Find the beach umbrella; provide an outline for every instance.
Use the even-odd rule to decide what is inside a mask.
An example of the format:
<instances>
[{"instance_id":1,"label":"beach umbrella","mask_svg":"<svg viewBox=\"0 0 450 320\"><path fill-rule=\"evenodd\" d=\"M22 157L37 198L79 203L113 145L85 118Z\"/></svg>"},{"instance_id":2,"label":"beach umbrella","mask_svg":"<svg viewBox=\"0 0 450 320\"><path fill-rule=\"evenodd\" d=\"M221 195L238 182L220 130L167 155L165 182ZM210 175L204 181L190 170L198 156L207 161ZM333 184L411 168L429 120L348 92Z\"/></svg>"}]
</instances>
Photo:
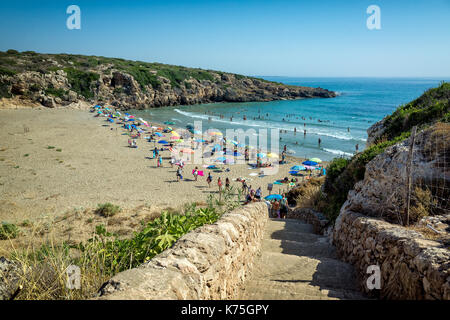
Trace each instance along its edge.
<instances>
[{"instance_id":1,"label":"beach umbrella","mask_svg":"<svg viewBox=\"0 0 450 320\"><path fill-rule=\"evenodd\" d=\"M310 161L318 163L321 163L323 161L321 159L317 158L312 158L310 159L308 160Z\"/></svg>"},{"instance_id":2,"label":"beach umbrella","mask_svg":"<svg viewBox=\"0 0 450 320\"><path fill-rule=\"evenodd\" d=\"M195 151L189 148L185 148L183 149L179 152L187 153L191 153L191 154L195 152Z\"/></svg>"},{"instance_id":3,"label":"beach umbrella","mask_svg":"<svg viewBox=\"0 0 450 320\"><path fill-rule=\"evenodd\" d=\"M297 165L294 166L289 169L298 171L302 170L306 170L307 169L303 166Z\"/></svg>"},{"instance_id":4,"label":"beach umbrella","mask_svg":"<svg viewBox=\"0 0 450 320\"><path fill-rule=\"evenodd\" d=\"M289 174L296 175L294 174L298 174L298 171L294 170L289 171Z\"/></svg>"},{"instance_id":5,"label":"beach umbrella","mask_svg":"<svg viewBox=\"0 0 450 320\"><path fill-rule=\"evenodd\" d=\"M196 139L195 141L199 143L205 142L205 140L203 139Z\"/></svg>"},{"instance_id":6,"label":"beach umbrella","mask_svg":"<svg viewBox=\"0 0 450 320\"><path fill-rule=\"evenodd\" d=\"M257 153L257 157L264 158L266 157L266 154L262 153Z\"/></svg>"},{"instance_id":7,"label":"beach umbrella","mask_svg":"<svg viewBox=\"0 0 450 320\"><path fill-rule=\"evenodd\" d=\"M213 147L212 151L213 150L220 150L222 148L221 145L217 144Z\"/></svg>"},{"instance_id":8,"label":"beach umbrella","mask_svg":"<svg viewBox=\"0 0 450 320\"><path fill-rule=\"evenodd\" d=\"M179 137L180 135L175 131L171 131L170 133L174 136Z\"/></svg>"},{"instance_id":9,"label":"beach umbrella","mask_svg":"<svg viewBox=\"0 0 450 320\"><path fill-rule=\"evenodd\" d=\"M169 121L165 121L164 124L170 125L174 125L176 123Z\"/></svg>"},{"instance_id":10,"label":"beach umbrella","mask_svg":"<svg viewBox=\"0 0 450 320\"><path fill-rule=\"evenodd\" d=\"M178 138L180 137L174 136L170 137L171 140L180 140L180 141L182 140Z\"/></svg>"},{"instance_id":11,"label":"beach umbrella","mask_svg":"<svg viewBox=\"0 0 450 320\"><path fill-rule=\"evenodd\" d=\"M162 140L158 141L158 143L163 144L170 144L165 140Z\"/></svg>"},{"instance_id":12,"label":"beach umbrella","mask_svg":"<svg viewBox=\"0 0 450 320\"><path fill-rule=\"evenodd\" d=\"M193 132L191 133L196 134L201 134L203 133L199 130L193 130Z\"/></svg>"},{"instance_id":13,"label":"beach umbrella","mask_svg":"<svg viewBox=\"0 0 450 320\"><path fill-rule=\"evenodd\" d=\"M269 153L268 152L267 157L272 158L278 158L278 155L274 153Z\"/></svg>"},{"instance_id":14,"label":"beach umbrella","mask_svg":"<svg viewBox=\"0 0 450 320\"><path fill-rule=\"evenodd\" d=\"M234 162L234 160L232 159L226 159L225 162L227 164L233 164Z\"/></svg>"},{"instance_id":15,"label":"beach umbrella","mask_svg":"<svg viewBox=\"0 0 450 320\"><path fill-rule=\"evenodd\" d=\"M222 134L222 133L217 131L214 131L207 133L212 136L221 136Z\"/></svg>"},{"instance_id":16,"label":"beach umbrella","mask_svg":"<svg viewBox=\"0 0 450 320\"><path fill-rule=\"evenodd\" d=\"M308 170L313 170L318 168L314 166L313 166L305 165L305 169Z\"/></svg>"},{"instance_id":17,"label":"beach umbrella","mask_svg":"<svg viewBox=\"0 0 450 320\"><path fill-rule=\"evenodd\" d=\"M303 165L311 166L315 166L319 163L312 161L308 161L310 160L302 162Z\"/></svg>"},{"instance_id":18,"label":"beach umbrella","mask_svg":"<svg viewBox=\"0 0 450 320\"><path fill-rule=\"evenodd\" d=\"M265 199L270 201L271 200L281 200L283 197L281 195L277 194L271 194L273 195L269 195L264 198Z\"/></svg>"},{"instance_id":19,"label":"beach umbrella","mask_svg":"<svg viewBox=\"0 0 450 320\"><path fill-rule=\"evenodd\" d=\"M159 137L163 137L164 135L159 132L156 132L155 135L157 135Z\"/></svg>"},{"instance_id":20,"label":"beach umbrella","mask_svg":"<svg viewBox=\"0 0 450 320\"><path fill-rule=\"evenodd\" d=\"M225 157L220 157L215 160L215 161L219 162L223 162L227 160L226 159Z\"/></svg>"}]
</instances>

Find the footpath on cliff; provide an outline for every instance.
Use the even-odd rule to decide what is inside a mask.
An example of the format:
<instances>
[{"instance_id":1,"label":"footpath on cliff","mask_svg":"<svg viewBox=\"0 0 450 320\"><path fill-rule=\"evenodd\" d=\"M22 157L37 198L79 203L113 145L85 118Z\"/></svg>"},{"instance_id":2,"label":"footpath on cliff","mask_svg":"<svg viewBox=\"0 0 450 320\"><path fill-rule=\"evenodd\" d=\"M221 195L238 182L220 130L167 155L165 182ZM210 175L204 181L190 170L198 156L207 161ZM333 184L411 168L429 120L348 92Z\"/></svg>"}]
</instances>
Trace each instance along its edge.
<instances>
[{"instance_id":1,"label":"footpath on cliff","mask_svg":"<svg viewBox=\"0 0 450 320\"><path fill-rule=\"evenodd\" d=\"M349 299L365 299L364 295L358 290L356 275L353 268L350 264L338 260L334 246L330 244L327 237L314 234L312 225L304 223L299 220L289 219L270 219L267 224L260 254L255 259L252 273L245 282L238 298L244 300L326 300Z\"/></svg>"}]
</instances>

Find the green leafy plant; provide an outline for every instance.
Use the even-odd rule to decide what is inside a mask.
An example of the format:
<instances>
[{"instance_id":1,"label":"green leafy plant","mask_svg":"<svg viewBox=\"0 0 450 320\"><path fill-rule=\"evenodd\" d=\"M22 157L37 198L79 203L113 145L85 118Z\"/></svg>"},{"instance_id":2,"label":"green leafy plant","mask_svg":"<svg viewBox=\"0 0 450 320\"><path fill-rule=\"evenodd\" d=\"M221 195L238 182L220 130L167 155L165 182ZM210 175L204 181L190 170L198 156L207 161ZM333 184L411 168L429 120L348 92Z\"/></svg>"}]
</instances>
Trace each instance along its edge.
<instances>
[{"instance_id":1,"label":"green leafy plant","mask_svg":"<svg viewBox=\"0 0 450 320\"><path fill-rule=\"evenodd\" d=\"M110 217L115 215L116 214L121 211L121 208L119 206L111 204L112 203L106 203L102 204L99 204L96 210L95 209L95 213L106 217Z\"/></svg>"},{"instance_id":2,"label":"green leafy plant","mask_svg":"<svg viewBox=\"0 0 450 320\"><path fill-rule=\"evenodd\" d=\"M0 240L3 240L16 238L19 233L19 231L18 227L14 224L9 223L5 222L2 222L0 226Z\"/></svg>"}]
</instances>

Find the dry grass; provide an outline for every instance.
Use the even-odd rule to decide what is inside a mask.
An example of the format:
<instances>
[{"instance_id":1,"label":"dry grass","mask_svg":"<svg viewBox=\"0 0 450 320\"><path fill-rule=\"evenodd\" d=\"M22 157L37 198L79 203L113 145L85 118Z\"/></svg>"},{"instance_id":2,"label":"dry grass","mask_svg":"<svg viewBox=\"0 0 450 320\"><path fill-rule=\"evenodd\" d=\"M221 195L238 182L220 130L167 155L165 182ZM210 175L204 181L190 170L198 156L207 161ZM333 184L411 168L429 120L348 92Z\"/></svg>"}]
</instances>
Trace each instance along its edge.
<instances>
[{"instance_id":1,"label":"dry grass","mask_svg":"<svg viewBox=\"0 0 450 320\"><path fill-rule=\"evenodd\" d=\"M316 208L321 200L321 193L320 189L324 181L324 177L319 178L312 178L298 187L292 190L288 194L288 199L290 203L295 202L297 208Z\"/></svg>"}]
</instances>

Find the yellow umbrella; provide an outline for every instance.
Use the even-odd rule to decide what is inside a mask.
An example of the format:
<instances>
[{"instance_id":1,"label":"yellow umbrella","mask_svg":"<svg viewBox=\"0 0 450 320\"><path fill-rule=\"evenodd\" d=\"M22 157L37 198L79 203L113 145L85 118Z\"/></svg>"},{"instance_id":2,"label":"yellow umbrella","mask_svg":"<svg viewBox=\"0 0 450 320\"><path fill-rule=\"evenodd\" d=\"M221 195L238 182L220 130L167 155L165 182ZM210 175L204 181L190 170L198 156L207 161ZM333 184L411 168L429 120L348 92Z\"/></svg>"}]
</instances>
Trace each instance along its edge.
<instances>
[{"instance_id":1,"label":"yellow umbrella","mask_svg":"<svg viewBox=\"0 0 450 320\"><path fill-rule=\"evenodd\" d=\"M171 134L178 137L181 136L175 131L171 131Z\"/></svg>"},{"instance_id":2,"label":"yellow umbrella","mask_svg":"<svg viewBox=\"0 0 450 320\"><path fill-rule=\"evenodd\" d=\"M268 152L267 157L272 158L278 158L279 156L277 154L273 153L269 153Z\"/></svg>"}]
</instances>

